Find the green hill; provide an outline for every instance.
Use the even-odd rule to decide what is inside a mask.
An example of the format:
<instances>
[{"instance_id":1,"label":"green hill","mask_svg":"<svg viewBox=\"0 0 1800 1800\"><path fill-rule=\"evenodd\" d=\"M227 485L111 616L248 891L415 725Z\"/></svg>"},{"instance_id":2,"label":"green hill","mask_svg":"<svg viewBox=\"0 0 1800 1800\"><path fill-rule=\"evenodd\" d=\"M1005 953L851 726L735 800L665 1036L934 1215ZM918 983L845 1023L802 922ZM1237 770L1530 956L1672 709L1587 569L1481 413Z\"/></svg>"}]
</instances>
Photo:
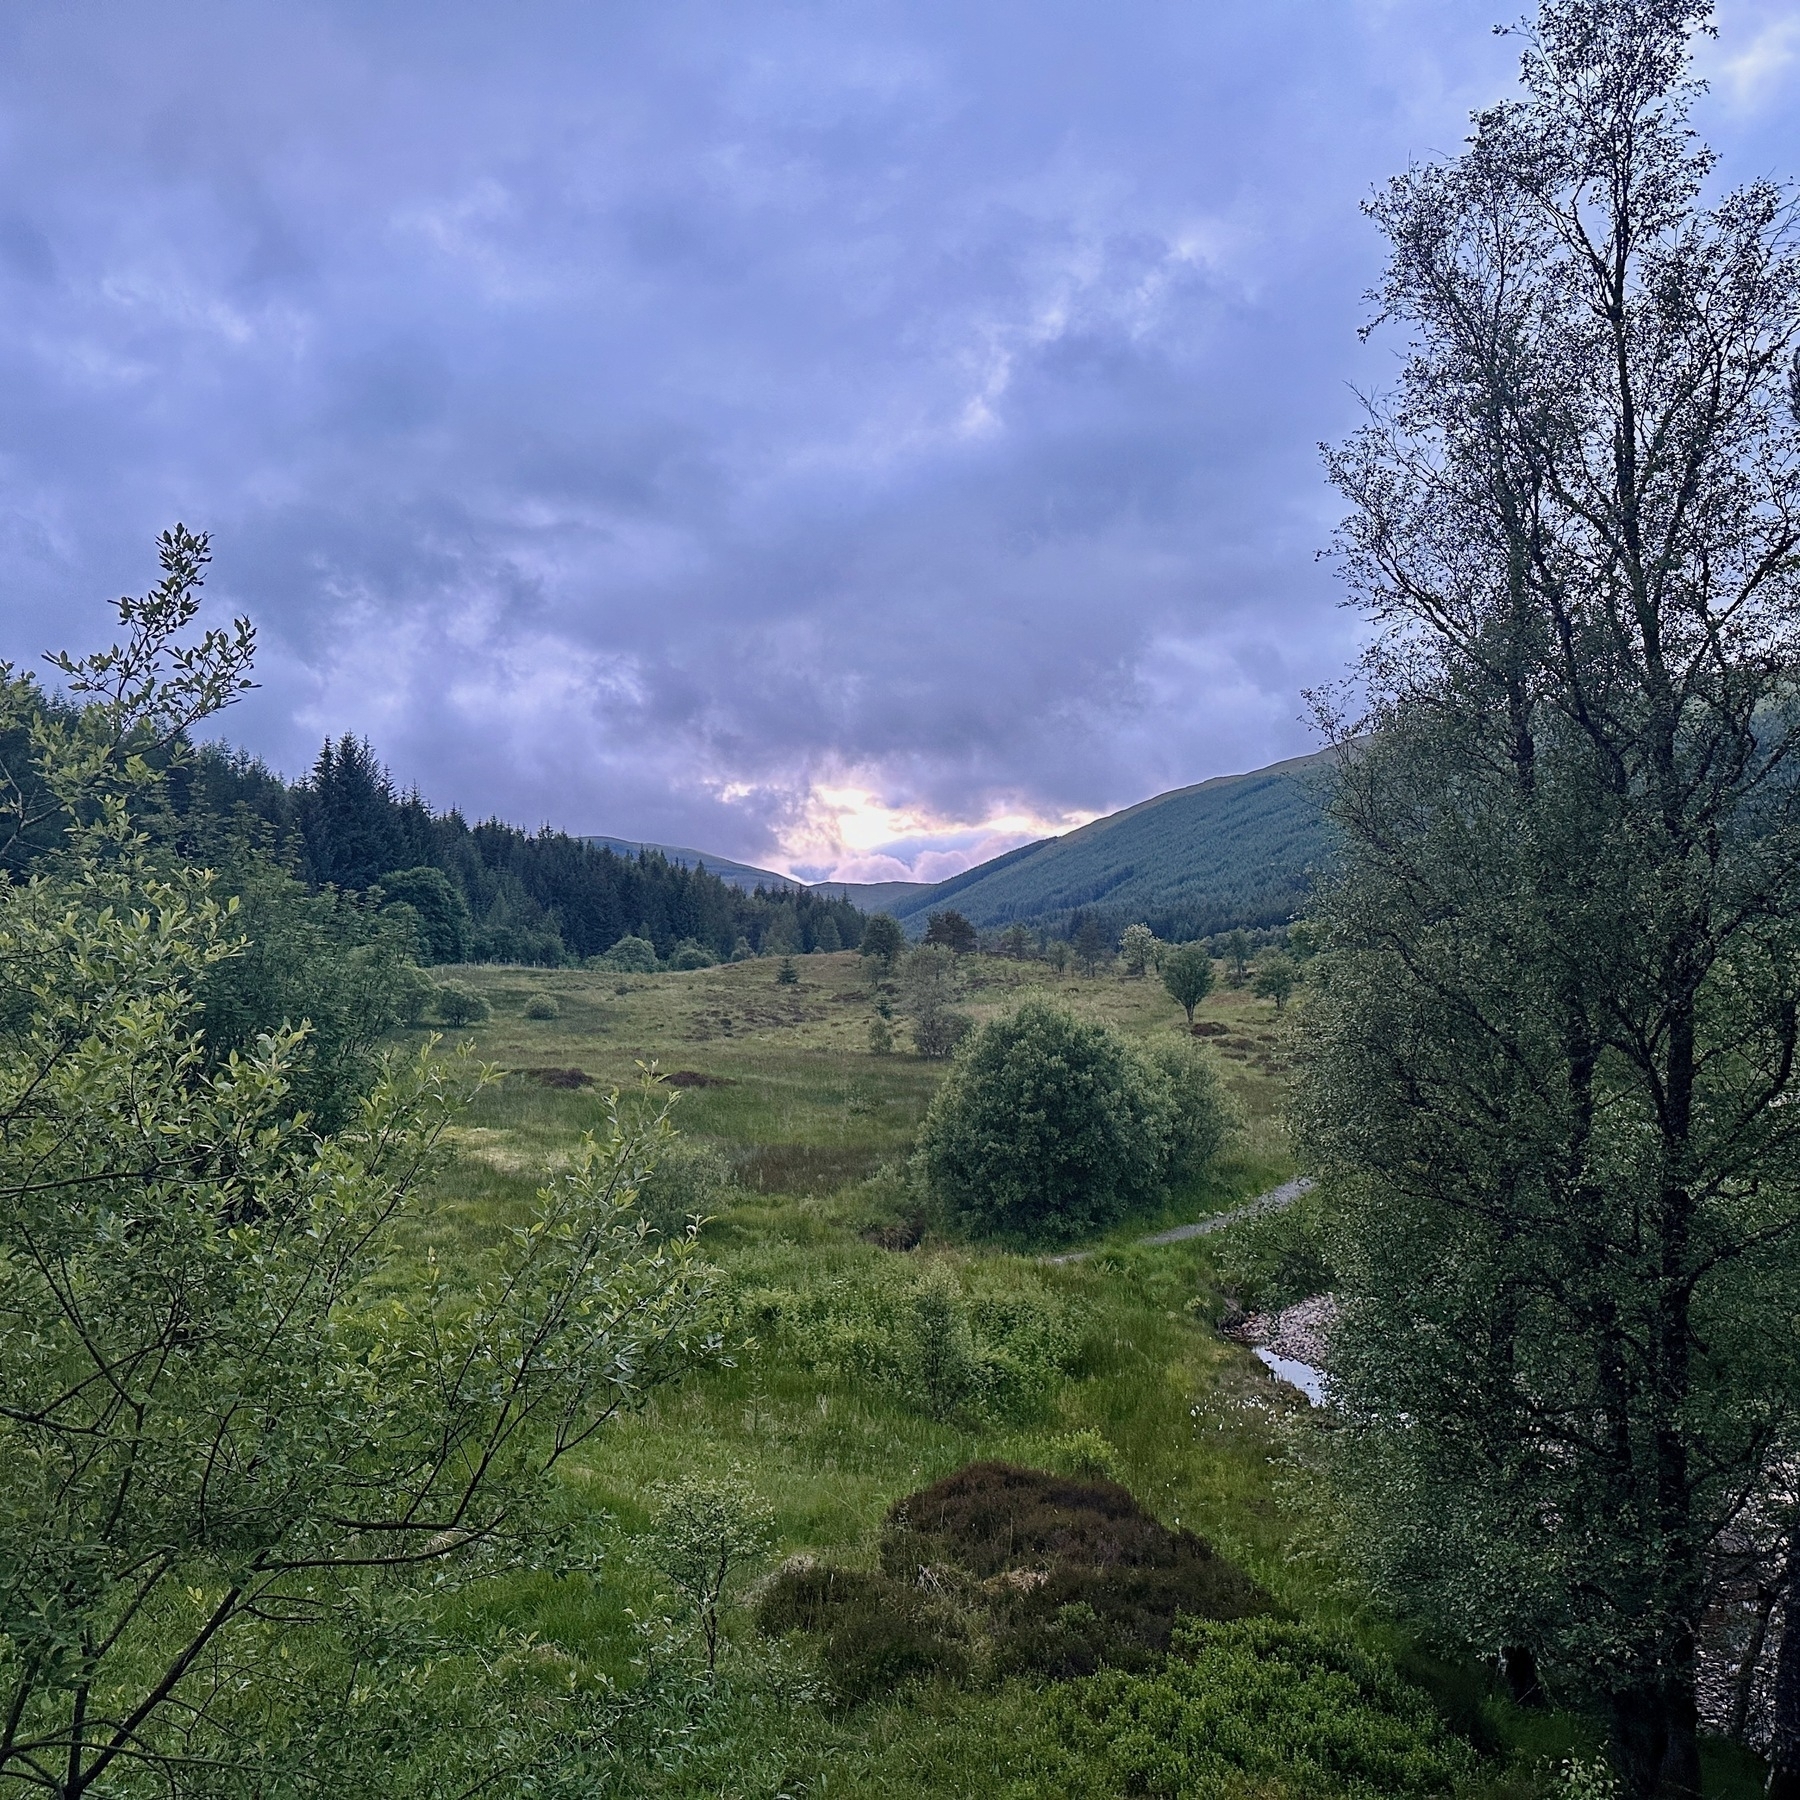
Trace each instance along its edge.
<instances>
[{"instance_id":1,"label":"green hill","mask_svg":"<svg viewBox=\"0 0 1800 1800\"><path fill-rule=\"evenodd\" d=\"M1014 922L1061 927L1077 911L1096 909L1117 926L1140 919L1167 940L1187 939L1237 927L1269 927L1287 922L1303 903L1312 870L1329 854L1320 792L1325 752L1167 792L1065 835L1023 847L944 882L895 898L887 907L916 935L929 912L952 907L986 930Z\"/></svg>"}]
</instances>

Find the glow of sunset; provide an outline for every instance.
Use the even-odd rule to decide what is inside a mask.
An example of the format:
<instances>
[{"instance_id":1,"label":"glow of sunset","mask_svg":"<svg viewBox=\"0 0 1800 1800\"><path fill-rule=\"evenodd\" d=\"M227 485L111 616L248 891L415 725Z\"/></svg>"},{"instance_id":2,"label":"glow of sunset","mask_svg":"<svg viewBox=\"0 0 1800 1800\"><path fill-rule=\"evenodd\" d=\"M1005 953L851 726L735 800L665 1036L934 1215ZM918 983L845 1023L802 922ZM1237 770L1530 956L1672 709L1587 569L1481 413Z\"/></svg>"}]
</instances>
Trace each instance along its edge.
<instances>
[{"instance_id":1,"label":"glow of sunset","mask_svg":"<svg viewBox=\"0 0 1800 1800\"><path fill-rule=\"evenodd\" d=\"M894 805L870 788L851 783L814 785L792 826L782 833L778 867L808 882L940 881L1025 843L1072 830L1098 815L1081 812L1046 817L1022 808L1002 812L977 820L955 820L914 805Z\"/></svg>"}]
</instances>

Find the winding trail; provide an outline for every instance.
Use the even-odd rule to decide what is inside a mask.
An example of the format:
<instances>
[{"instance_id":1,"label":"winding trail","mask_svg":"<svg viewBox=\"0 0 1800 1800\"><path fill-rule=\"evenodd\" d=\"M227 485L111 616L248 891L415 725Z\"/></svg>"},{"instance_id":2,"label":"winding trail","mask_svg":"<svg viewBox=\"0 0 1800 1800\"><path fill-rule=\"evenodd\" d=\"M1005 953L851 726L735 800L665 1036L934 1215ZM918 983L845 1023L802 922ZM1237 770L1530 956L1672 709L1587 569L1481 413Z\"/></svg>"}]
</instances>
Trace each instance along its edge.
<instances>
[{"instance_id":1,"label":"winding trail","mask_svg":"<svg viewBox=\"0 0 1800 1800\"><path fill-rule=\"evenodd\" d=\"M1172 1244L1214 1232L1263 1214L1284 1210L1314 1186L1311 1177L1296 1177L1229 1211L1133 1240L1137 1245L1156 1246ZM1084 1250L1044 1257L1044 1261L1051 1264L1067 1264L1085 1260L1094 1252Z\"/></svg>"}]
</instances>

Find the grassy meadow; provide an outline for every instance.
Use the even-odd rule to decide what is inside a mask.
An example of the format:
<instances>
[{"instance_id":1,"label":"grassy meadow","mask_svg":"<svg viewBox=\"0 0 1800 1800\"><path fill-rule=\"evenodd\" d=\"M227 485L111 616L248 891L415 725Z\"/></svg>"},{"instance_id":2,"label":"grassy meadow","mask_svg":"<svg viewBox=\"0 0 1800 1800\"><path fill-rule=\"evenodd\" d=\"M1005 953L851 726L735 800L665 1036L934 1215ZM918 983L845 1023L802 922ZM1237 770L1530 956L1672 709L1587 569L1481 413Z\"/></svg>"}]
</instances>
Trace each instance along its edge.
<instances>
[{"instance_id":1,"label":"grassy meadow","mask_svg":"<svg viewBox=\"0 0 1800 1800\"><path fill-rule=\"evenodd\" d=\"M537 1185L602 1114L604 1093L651 1063L681 1086L674 1119L684 1136L716 1153L733 1178L701 1239L734 1301L730 1365L697 1372L610 1428L563 1471L563 1500L602 1553L598 1579L496 1578L476 1601L590 1678L641 1682L675 1611L642 1543L662 1483L734 1470L774 1513L776 1545L754 1577L797 1552L871 1568L883 1514L894 1500L981 1456L1049 1467L1096 1433L1116 1474L1163 1523L1191 1526L1244 1568L1285 1608L1410 1655L1334 1571L1316 1496L1282 1449L1305 1415L1304 1402L1212 1329L1223 1235L1150 1249L1129 1242L1147 1230L1225 1209L1293 1173L1278 1118L1283 1086L1282 1021L1247 989L1216 988L1197 1017L1241 1112L1242 1128L1208 1179L1067 1265L926 1238L909 1251L880 1247L909 1204L899 1171L944 1065L868 1049L875 997L860 958L849 953L798 958L799 983L780 986L770 959L657 976L474 966L440 972L484 996L493 1016L470 1033L479 1057L503 1072L464 1116L429 1218L439 1255L456 1255L525 1213ZM688 1693L615 1775L615 1792L675 1796L1043 1796L1084 1791L1047 1756L1049 1689L1020 1679L978 1689L924 1683L855 1707L833 1703L823 1671L803 1649L762 1641L739 1605L717 1683ZM952 1282L976 1304L1055 1321L1074 1344L1035 1401L1003 1413L931 1410L886 1373L832 1354L796 1354L793 1332L758 1320L805 1317L828 1334L844 1310L878 1308L929 1275ZM1488 1697L1478 1672L1409 1664L1490 1753L1481 1793L1539 1793L1547 1759L1593 1741L1578 1720L1514 1713ZM978 1020L1009 1008L1035 986L1143 1041L1186 1028L1156 979L1055 977L1041 966L971 958L963 1004ZM1716 1792L1752 1791L1721 1761ZM526 1016L546 996L557 1017Z\"/></svg>"}]
</instances>

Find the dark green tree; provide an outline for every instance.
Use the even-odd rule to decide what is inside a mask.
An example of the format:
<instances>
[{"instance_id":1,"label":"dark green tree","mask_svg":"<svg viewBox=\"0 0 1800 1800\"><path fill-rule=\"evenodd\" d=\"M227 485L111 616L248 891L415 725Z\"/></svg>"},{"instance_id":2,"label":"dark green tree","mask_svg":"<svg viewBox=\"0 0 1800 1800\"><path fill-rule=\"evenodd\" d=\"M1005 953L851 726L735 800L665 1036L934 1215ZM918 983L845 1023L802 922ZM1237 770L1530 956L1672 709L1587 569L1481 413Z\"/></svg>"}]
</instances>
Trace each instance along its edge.
<instances>
[{"instance_id":1,"label":"dark green tree","mask_svg":"<svg viewBox=\"0 0 1800 1800\"><path fill-rule=\"evenodd\" d=\"M1166 991L1185 1011L1188 1025L1191 1031L1195 1010L1211 991L1213 983L1213 960L1205 945L1191 942L1165 951L1160 972Z\"/></svg>"},{"instance_id":2,"label":"dark green tree","mask_svg":"<svg viewBox=\"0 0 1800 1800\"><path fill-rule=\"evenodd\" d=\"M1102 961L1110 961L1114 949L1111 934L1096 914L1078 915L1071 933L1071 949L1076 962L1086 976L1093 977Z\"/></svg>"},{"instance_id":3,"label":"dark green tree","mask_svg":"<svg viewBox=\"0 0 1800 1800\"><path fill-rule=\"evenodd\" d=\"M1800 1445L1800 1380L1791 1299L1800 1283L1800 1109L1792 1101L1800 1036L1800 274L1791 194L1769 183L1716 192L1712 157L1689 132L1688 42L1708 17L1696 0L1549 0L1525 40L1523 96L1480 114L1464 155L1399 176L1370 206L1391 253L1378 304L1409 345L1398 391L1331 460L1352 508L1341 543L1352 587L1382 632L1366 663L1367 716L1340 720L1334 815L1343 861L1317 907L1324 973L1304 1019L1303 1145L1346 1217L1333 1369L1343 1420L1332 1441L1354 1541L1389 1594L1448 1640L1527 1653L1609 1707L1615 1758L1630 1796L1698 1793L1695 1674L1715 1554L1749 1509L1766 1508Z\"/></svg>"},{"instance_id":4,"label":"dark green tree","mask_svg":"<svg viewBox=\"0 0 1800 1800\"><path fill-rule=\"evenodd\" d=\"M863 956L884 974L892 972L906 949L905 935L898 921L887 913L878 913L869 918L864 928L860 949Z\"/></svg>"},{"instance_id":5,"label":"dark green tree","mask_svg":"<svg viewBox=\"0 0 1800 1800\"><path fill-rule=\"evenodd\" d=\"M384 903L410 906L418 916L424 940L423 948L428 961L435 964L462 962L469 956L474 927L463 894L442 870L427 865L383 874L379 884Z\"/></svg>"},{"instance_id":6,"label":"dark green tree","mask_svg":"<svg viewBox=\"0 0 1800 1800\"><path fill-rule=\"evenodd\" d=\"M966 955L975 952L979 946L978 934L968 919L958 911L948 909L929 913L924 941L928 944L945 946L958 955Z\"/></svg>"}]
</instances>

